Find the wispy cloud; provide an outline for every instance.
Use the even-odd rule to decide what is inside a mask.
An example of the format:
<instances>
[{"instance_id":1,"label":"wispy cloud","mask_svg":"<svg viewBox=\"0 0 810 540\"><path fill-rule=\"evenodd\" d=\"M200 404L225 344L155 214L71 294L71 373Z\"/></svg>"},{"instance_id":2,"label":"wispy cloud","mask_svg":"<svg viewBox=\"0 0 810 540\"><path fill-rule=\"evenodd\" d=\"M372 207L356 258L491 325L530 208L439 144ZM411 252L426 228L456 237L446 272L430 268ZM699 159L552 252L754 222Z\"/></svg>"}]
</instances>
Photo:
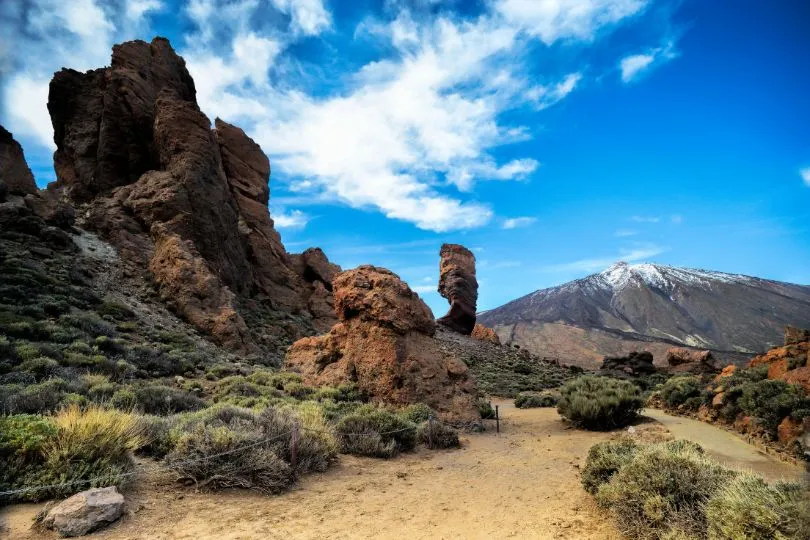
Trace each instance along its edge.
<instances>
[{"instance_id":1,"label":"wispy cloud","mask_svg":"<svg viewBox=\"0 0 810 540\"><path fill-rule=\"evenodd\" d=\"M658 223L662 220L660 216L651 216L635 215L630 218L630 220L639 223Z\"/></svg>"},{"instance_id":2,"label":"wispy cloud","mask_svg":"<svg viewBox=\"0 0 810 540\"><path fill-rule=\"evenodd\" d=\"M619 229L614 232L614 237L620 237L618 238L635 236L639 234L638 231L627 229Z\"/></svg>"},{"instance_id":3,"label":"wispy cloud","mask_svg":"<svg viewBox=\"0 0 810 540\"><path fill-rule=\"evenodd\" d=\"M800 169L799 173L805 184L805 185L810 186L810 167L806 167L801 169Z\"/></svg>"},{"instance_id":4,"label":"wispy cloud","mask_svg":"<svg viewBox=\"0 0 810 540\"><path fill-rule=\"evenodd\" d=\"M653 68L676 58L680 55L675 48L674 41L668 41L665 45L645 51L644 53L627 56L620 60L619 65L622 80L625 84L630 83L636 80L642 75L648 72Z\"/></svg>"},{"instance_id":5,"label":"wispy cloud","mask_svg":"<svg viewBox=\"0 0 810 540\"><path fill-rule=\"evenodd\" d=\"M434 293L438 294L437 284L433 283L434 284L424 284L412 286L411 287L412 290L419 294L427 294Z\"/></svg>"},{"instance_id":6,"label":"wispy cloud","mask_svg":"<svg viewBox=\"0 0 810 540\"><path fill-rule=\"evenodd\" d=\"M284 211L273 213L271 215L277 229L302 229L306 226L310 219L305 213L299 210L293 210L288 212Z\"/></svg>"},{"instance_id":7,"label":"wispy cloud","mask_svg":"<svg viewBox=\"0 0 810 540\"><path fill-rule=\"evenodd\" d=\"M503 221L502 226L503 229L512 229L529 226L537 221L537 218L533 217L526 216L522 217L508 218Z\"/></svg>"},{"instance_id":8,"label":"wispy cloud","mask_svg":"<svg viewBox=\"0 0 810 540\"><path fill-rule=\"evenodd\" d=\"M592 272L601 271L617 261L634 262L644 261L665 252L666 248L654 245L630 249L623 249L616 255L601 257L576 260L572 262L547 266L542 269L547 272Z\"/></svg>"},{"instance_id":9,"label":"wispy cloud","mask_svg":"<svg viewBox=\"0 0 810 540\"><path fill-rule=\"evenodd\" d=\"M677 225L682 224L684 220L683 216L679 214L673 214L670 218L670 222Z\"/></svg>"}]
</instances>

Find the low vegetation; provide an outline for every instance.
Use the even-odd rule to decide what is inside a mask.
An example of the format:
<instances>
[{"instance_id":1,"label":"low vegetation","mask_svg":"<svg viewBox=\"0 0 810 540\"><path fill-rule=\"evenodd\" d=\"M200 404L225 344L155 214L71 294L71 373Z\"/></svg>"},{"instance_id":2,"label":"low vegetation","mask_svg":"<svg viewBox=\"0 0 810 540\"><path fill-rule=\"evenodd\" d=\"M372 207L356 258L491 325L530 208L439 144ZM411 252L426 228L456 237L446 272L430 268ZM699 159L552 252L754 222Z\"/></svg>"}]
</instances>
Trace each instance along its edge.
<instances>
[{"instance_id":1,"label":"low vegetation","mask_svg":"<svg viewBox=\"0 0 810 540\"><path fill-rule=\"evenodd\" d=\"M558 413L575 426L593 430L609 430L627 425L636 419L640 410L645 404L639 387L628 381L606 377L584 376L568 382L560 388L561 397L557 406Z\"/></svg>"},{"instance_id":2,"label":"low vegetation","mask_svg":"<svg viewBox=\"0 0 810 540\"><path fill-rule=\"evenodd\" d=\"M595 496L597 503L611 514L621 532L629 538L648 539L680 538L745 539L753 540L806 538L810 527L810 516L806 497L800 485L781 483L770 486L757 476L728 469L708 459L698 445L689 441L675 441L643 446L628 440L618 440L598 444L591 448L582 476L583 487Z\"/></svg>"},{"instance_id":3,"label":"low vegetation","mask_svg":"<svg viewBox=\"0 0 810 540\"><path fill-rule=\"evenodd\" d=\"M541 392L520 392L515 398L514 403L517 408L531 408L554 407L557 405L560 397L558 393L551 391L543 391Z\"/></svg>"}]
</instances>

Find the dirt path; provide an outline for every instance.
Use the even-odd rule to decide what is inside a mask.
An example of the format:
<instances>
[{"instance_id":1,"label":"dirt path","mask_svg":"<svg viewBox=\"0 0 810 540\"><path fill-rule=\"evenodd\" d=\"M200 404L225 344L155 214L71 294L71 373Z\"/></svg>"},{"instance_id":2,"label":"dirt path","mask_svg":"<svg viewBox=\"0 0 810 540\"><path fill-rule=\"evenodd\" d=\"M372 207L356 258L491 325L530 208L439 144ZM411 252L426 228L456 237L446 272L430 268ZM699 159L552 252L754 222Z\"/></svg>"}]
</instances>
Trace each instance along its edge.
<instances>
[{"instance_id":1,"label":"dirt path","mask_svg":"<svg viewBox=\"0 0 810 540\"><path fill-rule=\"evenodd\" d=\"M664 425L676 439L681 438L688 439L698 443L716 460L732 468L750 470L761 475L770 481L785 479L786 480L801 481L804 477L805 473L803 468L780 460L773 456L764 453L748 443L739 436L717 427L694 419L672 416L659 410L651 409L644 409L644 415L657 421Z\"/></svg>"},{"instance_id":2,"label":"dirt path","mask_svg":"<svg viewBox=\"0 0 810 540\"><path fill-rule=\"evenodd\" d=\"M339 464L327 473L308 476L292 491L276 498L243 492L198 493L176 485L167 477L144 478L126 493L131 513L108 529L92 536L122 540L298 538L327 539L370 538L463 538L612 539L620 537L608 519L600 513L579 483L579 469L591 445L613 435L566 428L554 409L515 409L510 402L499 402L503 418L501 435L490 432L465 436L463 449L448 451L421 450L389 461L341 456ZM775 478L797 473L792 466L778 463L721 429L687 419L671 417L655 410L646 415L664 423L677 437L693 438L719 459L738 466L746 466ZM41 505L16 505L0 512L10 538L25 540L57 538L52 533L32 532L29 525ZM637 426L637 436L654 436L666 431L656 423Z\"/></svg>"},{"instance_id":3,"label":"dirt path","mask_svg":"<svg viewBox=\"0 0 810 540\"><path fill-rule=\"evenodd\" d=\"M516 409L509 403L501 403L503 419L500 437L491 432L466 436L463 449L447 451L421 450L389 461L341 456L339 465L326 473L306 477L294 491L273 498L245 492L201 493L151 478L126 495L136 512L94 537L118 539L209 539L298 538L338 539L351 538L524 538L553 539L610 539L619 537L607 518L600 514L579 484L578 467L592 444L611 435L566 429L554 409ZM0 514L10 528L11 538L25 540L44 537L29 531L31 520L41 505L17 505Z\"/></svg>"}]
</instances>

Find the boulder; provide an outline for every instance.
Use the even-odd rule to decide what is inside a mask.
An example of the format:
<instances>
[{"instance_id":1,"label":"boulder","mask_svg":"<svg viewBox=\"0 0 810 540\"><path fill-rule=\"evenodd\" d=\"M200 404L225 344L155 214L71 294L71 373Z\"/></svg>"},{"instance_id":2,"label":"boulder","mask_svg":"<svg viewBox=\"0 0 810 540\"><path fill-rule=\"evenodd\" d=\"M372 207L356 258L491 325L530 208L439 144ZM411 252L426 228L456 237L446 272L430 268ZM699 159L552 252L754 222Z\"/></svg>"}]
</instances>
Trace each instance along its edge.
<instances>
[{"instance_id":1,"label":"boulder","mask_svg":"<svg viewBox=\"0 0 810 540\"><path fill-rule=\"evenodd\" d=\"M56 530L59 534L65 537L81 536L108 525L119 519L124 511L124 497L117 490L115 486L103 488L94 488L76 494L58 504L49 510L43 520L43 525L48 528Z\"/></svg>"},{"instance_id":2,"label":"boulder","mask_svg":"<svg viewBox=\"0 0 810 540\"><path fill-rule=\"evenodd\" d=\"M798 440L803 435L804 430L802 421L794 420L789 416L786 416L780 423L777 428L778 441L783 444L788 445Z\"/></svg>"},{"instance_id":3,"label":"boulder","mask_svg":"<svg viewBox=\"0 0 810 540\"><path fill-rule=\"evenodd\" d=\"M479 323L476 323L470 336L475 339L483 341L487 341L494 344L499 345L501 344L500 338L494 330Z\"/></svg>"},{"instance_id":4,"label":"boulder","mask_svg":"<svg viewBox=\"0 0 810 540\"><path fill-rule=\"evenodd\" d=\"M4 127L0 125L0 184L5 184L5 193L22 196L37 193L37 186L33 175L26 162L22 147ZM4 195L0 199L5 199Z\"/></svg>"},{"instance_id":5,"label":"boulder","mask_svg":"<svg viewBox=\"0 0 810 540\"><path fill-rule=\"evenodd\" d=\"M175 311L219 343L242 352L275 352L294 339L335 324L330 275L338 271L319 250L302 256L301 272L297 261L286 252L268 211L270 163L261 148L239 128L217 118L213 131L210 120L199 110L194 83L183 61L164 37L151 42L133 41L114 46L110 67L82 73L64 68L51 80L48 107L54 127L56 189L74 203L86 204L80 225L95 231L116 247L125 264L143 268L158 286L160 294ZM248 328L242 315L248 311L260 311L252 320L264 321L259 328ZM31 199L32 208L44 203Z\"/></svg>"},{"instance_id":6,"label":"boulder","mask_svg":"<svg viewBox=\"0 0 810 540\"><path fill-rule=\"evenodd\" d=\"M653 362L653 354L647 351L634 351L625 356L609 357L604 358L603 363L598 372L600 375L611 376L620 378L635 377L653 374L658 371Z\"/></svg>"},{"instance_id":7,"label":"boulder","mask_svg":"<svg viewBox=\"0 0 810 540\"><path fill-rule=\"evenodd\" d=\"M732 364L733 365L728 365L722 369L720 373L714 378L714 382L717 382L724 378L732 376L737 370L737 366Z\"/></svg>"},{"instance_id":8,"label":"boulder","mask_svg":"<svg viewBox=\"0 0 810 540\"><path fill-rule=\"evenodd\" d=\"M666 359L668 365L674 367L689 363L710 363L713 359L711 351L706 350L702 351L698 351L680 347L675 347L667 350Z\"/></svg>"},{"instance_id":9,"label":"boulder","mask_svg":"<svg viewBox=\"0 0 810 540\"><path fill-rule=\"evenodd\" d=\"M466 364L433 337L437 326L427 305L395 274L384 268L363 266L337 275L333 281L335 308L339 321L327 334L298 340L289 348L285 361L285 369L301 374L307 384L335 386L352 381L374 401L400 405L423 402L435 409L445 420L453 422L474 422L479 418L475 404L476 388Z\"/></svg>"},{"instance_id":10,"label":"boulder","mask_svg":"<svg viewBox=\"0 0 810 540\"><path fill-rule=\"evenodd\" d=\"M804 342L810 341L810 330L797 328L790 326L786 326L784 332L784 346L793 345Z\"/></svg>"},{"instance_id":11,"label":"boulder","mask_svg":"<svg viewBox=\"0 0 810 540\"><path fill-rule=\"evenodd\" d=\"M476 320L476 309L478 290L478 284L476 279L475 258L472 252L463 246L456 244L442 244L440 251L440 277L438 291L450 304L450 309L446 315L438 319L438 323L463 334L471 334L474 328Z\"/></svg>"},{"instance_id":12,"label":"boulder","mask_svg":"<svg viewBox=\"0 0 810 540\"><path fill-rule=\"evenodd\" d=\"M40 217L49 224L66 229L72 227L76 219L75 210L71 203L65 199L60 189L56 188L49 188L33 194L26 195L24 200L26 205L32 210L34 214Z\"/></svg>"}]
</instances>

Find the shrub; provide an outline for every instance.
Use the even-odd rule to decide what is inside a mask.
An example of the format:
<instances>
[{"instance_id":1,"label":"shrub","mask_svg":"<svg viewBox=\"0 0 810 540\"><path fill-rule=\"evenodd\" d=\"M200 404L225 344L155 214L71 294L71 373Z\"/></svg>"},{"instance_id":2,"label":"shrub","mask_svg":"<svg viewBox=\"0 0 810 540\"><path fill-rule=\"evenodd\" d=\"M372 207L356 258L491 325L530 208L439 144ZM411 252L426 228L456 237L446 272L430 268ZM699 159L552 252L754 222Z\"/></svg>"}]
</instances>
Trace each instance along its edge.
<instances>
[{"instance_id":1,"label":"shrub","mask_svg":"<svg viewBox=\"0 0 810 540\"><path fill-rule=\"evenodd\" d=\"M128 321L134 318L135 314L129 307L118 301L112 299L110 300L106 300L96 307L97 313L103 317L108 317L115 320L122 321Z\"/></svg>"},{"instance_id":2,"label":"shrub","mask_svg":"<svg viewBox=\"0 0 810 540\"><path fill-rule=\"evenodd\" d=\"M51 358L45 357L36 357L23 362L15 369L18 371L30 373L34 375L37 381L40 381L56 374L59 367L59 363Z\"/></svg>"},{"instance_id":3,"label":"shrub","mask_svg":"<svg viewBox=\"0 0 810 540\"><path fill-rule=\"evenodd\" d=\"M682 405L691 410L696 410L702 402L701 397L704 385L697 376L678 376L669 379L662 385L659 391L662 401L669 407L676 408Z\"/></svg>"},{"instance_id":4,"label":"shrub","mask_svg":"<svg viewBox=\"0 0 810 540\"><path fill-rule=\"evenodd\" d=\"M599 487L608 482L617 471L630 462L640 448L635 442L629 439L622 439L617 441L607 441L594 444L589 450L585 466L582 471L581 481L586 491L593 495L598 491Z\"/></svg>"},{"instance_id":5,"label":"shrub","mask_svg":"<svg viewBox=\"0 0 810 540\"><path fill-rule=\"evenodd\" d=\"M149 385L145 386L134 388L135 407L147 414L162 415L166 415L186 411L198 410L206 406L206 402L202 399L195 395L185 391L171 387L155 385Z\"/></svg>"},{"instance_id":6,"label":"shrub","mask_svg":"<svg viewBox=\"0 0 810 540\"><path fill-rule=\"evenodd\" d=\"M559 396L549 391L544 391L542 392L520 392L515 398L514 403L517 408L527 408L550 407L556 406L559 400Z\"/></svg>"},{"instance_id":7,"label":"shrub","mask_svg":"<svg viewBox=\"0 0 810 540\"><path fill-rule=\"evenodd\" d=\"M346 383L335 387L319 387L312 397L318 401L329 400L337 402L362 402L368 399L355 383Z\"/></svg>"},{"instance_id":8,"label":"shrub","mask_svg":"<svg viewBox=\"0 0 810 540\"><path fill-rule=\"evenodd\" d=\"M483 419L491 419L495 418L495 412L490 402L482 398L477 401L477 405L480 417Z\"/></svg>"},{"instance_id":9,"label":"shrub","mask_svg":"<svg viewBox=\"0 0 810 540\"><path fill-rule=\"evenodd\" d=\"M761 380L763 381L745 383L741 389L741 394L738 400L738 406L745 415L755 417L761 425L772 438L776 436L778 425L785 416L789 416L795 409L802 408L806 402L803 389L796 385L792 385L780 380Z\"/></svg>"},{"instance_id":10,"label":"shrub","mask_svg":"<svg viewBox=\"0 0 810 540\"><path fill-rule=\"evenodd\" d=\"M25 386L19 385L8 385L0 395L0 411L7 413L26 413L30 414L50 412L58 408L68 388L67 382L58 378L53 378L38 383Z\"/></svg>"},{"instance_id":11,"label":"shrub","mask_svg":"<svg viewBox=\"0 0 810 540\"><path fill-rule=\"evenodd\" d=\"M428 421L431 417L437 419L438 415L436 411L424 403L418 403L409 405L403 409L401 413L404 418L413 423L418 424Z\"/></svg>"},{"instance_id":12,"label":"shrub","mask_svg":"<svg viewBox=\"0 0 810 540\"><path fill-rule=\"evenodd\" d=\"M714 539L786 540L804 538L810 538L810 507L805 493L799 484L780 483L769 485L757 476L747 473L742 473L724 486L710 499L706 508L709 538Z\"/></svg>"},{"instance_id":13,"label":"shrub","mask_svg":"<svg viewBox=\"0 0 810 540\"><path fill-rule=\"evenodd\" d=\"M148 442L141 447L137 453L152 457L162 459L172 450L174 443L172 436L172 430L176 427L178 420L176 416L165 417L150 415L139 415L138 419Z\"/></svg>"},{"instance_id":14,"label":"shrub","mask_svg":"<svg viewBox=\"0 0 810 540\"><path fill-rule=\"evenodd\" d=\"M43 447L48 440L56 436L58 429L50 419L34 415L12 415L10 416L0 416L0 461L3 465L0 469L0 491L8 491L22 488L37 483L36 477L43 465ZM0 497L0 502L19 500L30 500L38 498L42 495L33 491L12 496Z\"/></svg>"},{"instance_id":15,"label":"shrub","mask_svg":"<svg viewBox=\"0 0 810 540\"><path fill-rule=\"evenodd\" d=\"M639 411L644 406L644 400L638 387L627 381L604 377L584 376L567 382L561 389L561 396L558 406L558 413L578 427L597 430L611 429L624 426L635 420Z\"/></svg>"},{"instance_id":16,"label":"shrub","mask_svg":"<svg viewBox=\"0 0 810 540\"><path fill-rule=\"evenodd\" d=\"M431 449L437 449L456 448L460 446L459 436L457 431L451 427L439 421L425 421L420 424L417 431L417 441L422 444Z\"/></svg>"},{"instance_id":17,"label":"shrub","mask_svg":"<svg viewBox=\"0 0 810 540\"><path fill-rule=\"evenodd\" d=\"M76 328L85 332L94 338L100 336L115 337L115 330L113 326L99 317L96 313L90 312L77 312L75 313L62 315L59 319L60 325Z\"/></svg>"},{"instance_id":18,"label":"shrub","mask_svg":"<svg viewBox=\"0 0 810 540\"><path fill-rule=\"evenodd\" d=\"M368 406L360 408L354 412L342 417L335 426L338 441L342 452L356 455L389 458L401 451L407 451L414 448L416 441L416 426L411 422L387 410Z\"/></svg>"},{"instance_id":19,"label":"shrub","mask_svg":"<svg viewBox=\"0 0 810 540\"><path fill-rule=\"evenodd\" d=\"M707 459L694 443L676 441L648 446L638 451L633 458L613 475L609 482L599 487L596 495L597 501L601 506L608 508L616 520L619 529L628 537L644 539L660 538L666 533L684 534L691 538L703 538L707 527L704 507L720 486L731 480L737 474Z\"/></svg>"}]
</instances>

